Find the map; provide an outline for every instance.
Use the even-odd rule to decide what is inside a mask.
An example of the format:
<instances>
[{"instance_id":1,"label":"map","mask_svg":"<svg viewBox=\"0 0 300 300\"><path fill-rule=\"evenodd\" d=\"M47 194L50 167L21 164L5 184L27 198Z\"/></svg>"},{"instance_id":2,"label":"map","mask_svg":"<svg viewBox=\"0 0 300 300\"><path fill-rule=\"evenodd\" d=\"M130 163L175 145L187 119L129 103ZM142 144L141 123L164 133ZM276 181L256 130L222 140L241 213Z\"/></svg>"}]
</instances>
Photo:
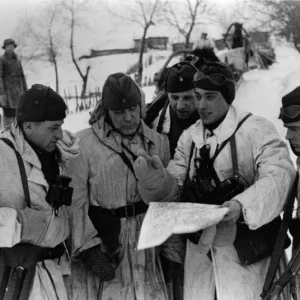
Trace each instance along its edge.
<instances>
[{"instance_id":1,"label":"map","mask_svg":"<svg viewBox=\"0 0 300 300\"><path fill-rule=\"evenodd\" d=\"M228 208L221 208L217 205L190 203L186 203L164 202L166 203L151 202L149 206L148 210L143 222L138 243L138 250L154 247L160 245L168 239L173 234L191 233L214 225L220 222L228 211Z\"/></svg>"}]
</instances>

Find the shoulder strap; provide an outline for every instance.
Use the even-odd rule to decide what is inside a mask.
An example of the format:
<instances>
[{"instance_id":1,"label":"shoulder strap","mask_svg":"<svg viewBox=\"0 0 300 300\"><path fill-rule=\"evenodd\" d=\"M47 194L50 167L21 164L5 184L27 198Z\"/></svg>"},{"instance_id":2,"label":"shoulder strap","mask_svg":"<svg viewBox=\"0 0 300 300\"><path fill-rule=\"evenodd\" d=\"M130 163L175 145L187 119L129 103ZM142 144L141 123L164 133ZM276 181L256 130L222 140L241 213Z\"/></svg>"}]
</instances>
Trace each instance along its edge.
<instances>
[{"instance_id":1,"label":"shoulder strap","mask_svg":"<svg viewBox=\"0 0 300 300\"><path fill-rule=\"evenodd\" d=\"M165 120L166 113L169 103L169 101L167 101L163 108L160 116L159 119L157 127L157 130L155 130L159 133L162 133L164 120Z\"/></svg>"},{"instance_id":2,"label":"shoulder strap","mask_svg":"<svg viewBox=\"0 0 300 300\"><path fill-rule=\"evenodd\" d=\"M30 198L29 189L26 172L23 160L20 154L15 148L13 144L9 139L5 138L0 138L0 140L1 140L9 146L14 151L18 162L20 173L22 183L24 192L25 200L27 204L28 207L31 207L30 202Z\"/></svg>"},{"instance_id":3,"label":"shoulder strap","mask_svg":"<svg viewBox=\"0 0 300 300\"><path fill-rule=\"evenodd\" d=\"M227 144L230 141L231 137L235 135L235 134L238 130L243 124L252 114L250 113L246 115L239 123L235 131L234 132L229 138L225 140L217 150L214 155L211 159L212 164L214 162L216 158L223 149Z\"/></svg>"},{"instance_id":4,"label":"shoulder strap","mask_svg":"<svg viewBox=\"0 0 300 300\"><path fill-rule=\"evenodd\" d=\"M233 170L233 175L234 179L238 180L239 178L238 160L237 151L235 135L232 135L230 139L231 154Z\"/></svg>"},{"instance_id":5,"label":"shoulder strap","mask_svg":"<svg viewBox=\"0 0 300 300\"><path fill-rule=\"evenodd\" d=\"M217 186L221 183L221 182L215 169L213 165L215 160L218 155L227 144L229 141L230 143L231 150L231 154L233 169L233 175L236 180L239 180L238 160L236 144L235 134L242 125L242 124L253 114L249 113L240 121L236 129L232 135L226 140L222 143L221 147L219 147L214 155L211 159L209 163L209 166L211 174Z\"/></svg>"},{"instance_id":6,"label":"shoulder strap","mask_svg":"<svg viewBox=\"0 0 300 300\"><path fill-rule=\"evenodd\" d=\"M134 171L133 165L127 155L126 155L123 151L119 153L118 151L118 153L121 158L123 161L131 171L136 179L137 179Z\"/></svg>"},{"instance_id":7,"label":"shoulder strap","mask_svg":"<svg viewBox=\"0 0 300 300\"><path fill-rule=\"evenodd\" d=\"M189 176L190 166L193 155L194 150L195 146L195 143L192 141L190 153L188 162L187 171L184 182L183 187L184 188L186 187Z\"/></svg>"}]
</instances>

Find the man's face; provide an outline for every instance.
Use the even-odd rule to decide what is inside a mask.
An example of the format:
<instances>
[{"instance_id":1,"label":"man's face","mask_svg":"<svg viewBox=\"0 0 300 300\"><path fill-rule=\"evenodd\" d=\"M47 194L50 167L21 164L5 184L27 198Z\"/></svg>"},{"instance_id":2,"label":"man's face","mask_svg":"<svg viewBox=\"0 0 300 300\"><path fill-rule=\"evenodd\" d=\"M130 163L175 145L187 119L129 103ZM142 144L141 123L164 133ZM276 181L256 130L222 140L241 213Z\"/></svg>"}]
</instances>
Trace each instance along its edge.
<instances>
[{"instance_id":1,"label":"man's face","mask_svg":"<svg viewBox=\"0 0 300 300\"><path fill-rule=\"evenodd\" d=\"M61 127L64 122L65 121L61 120L57 121L34 122L24 122L24 128L26 135L27 139L33 144L40 149L47 152L52 152L56 149L57 141L63 138L62 128Z\"/></svg>"},{"instance_id":2,"label":"man's face","mask_svg":"<svg viewBox=\"0 0 300 300\"><path fill-rule=\"evenodd\" d=\"M196 102L196 106L199 113L201 119L204 125L208 125L213 124L221 120L227 112L229 108L229 104L225 100L221 93L218 91L212 91L206 90L199 88L195 88Z\"/></svg>"},{"instance_id":3,"label":"man's face","mask_svg":"<svg viewBox=\"0 0 300 300\"><path fill-rule=\"evenodd\" d=\"M289 141L291 148L295 155L300 156L300 121L296 121L298 122L288 123L284 123L284 127L288 128L287 129L286 137L284 138Z\"/></svg>"},{"instance_id":4,"label":"man's face","mask_svg":"<svg viewBox=\"0 0 300 300\"><path fill-rule=\"evenodd\" d=\"M5 52L9 53L13 53L15 48L16 47L12 44L9 44L5 46Z\"/></svg>"},{"instance_id":5,"label":"man's face","mask_svg":"<svg viewBox=\"0 0 300 300\"><path fill-rule=\"evenodd\" d=\"M176 93L168 93L168 97L170 101L170 105L176 114L179 119L188 119L196 109L195 100L195 94L193 88L192 90Z\"/></svg>"},{"instance_id":6,"label":"man's face","mask_svg":"<svg viewBox=\"0 0 300 300\"><path fill-rule=\"evenodd\" d=\"M140 123L141 114L141 110L140 105L136 105L131 107L127 109L118 111L108 110L109 115L116 129L120 131L122 134L126 135L130 135L134 133L137 129Z\"/></svg>"}]
</instances>

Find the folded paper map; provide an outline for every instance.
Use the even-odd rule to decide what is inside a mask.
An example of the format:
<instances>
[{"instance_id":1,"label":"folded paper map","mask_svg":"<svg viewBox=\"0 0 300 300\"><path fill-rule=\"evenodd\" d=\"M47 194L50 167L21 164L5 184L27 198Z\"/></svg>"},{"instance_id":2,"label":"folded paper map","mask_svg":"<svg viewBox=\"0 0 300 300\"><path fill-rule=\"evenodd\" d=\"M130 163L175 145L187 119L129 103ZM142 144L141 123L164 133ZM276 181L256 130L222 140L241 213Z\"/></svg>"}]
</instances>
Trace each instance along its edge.
<instances>
[{"instance_id":1,"label":"folded paper map","mask_svg":"<svg viewBox=\"0 0 300 300\"><path fill-rule=\"evenodd\" d=\"M165 202L166 203L151 202L143 222L138 243L138 250L154 247L160 245L168 239L173 234L179 234L195 232L219 223L228 211L228 208L221 208L217 205L200 204L192 203L187 203Z\"/></svg>"}]
</instances>

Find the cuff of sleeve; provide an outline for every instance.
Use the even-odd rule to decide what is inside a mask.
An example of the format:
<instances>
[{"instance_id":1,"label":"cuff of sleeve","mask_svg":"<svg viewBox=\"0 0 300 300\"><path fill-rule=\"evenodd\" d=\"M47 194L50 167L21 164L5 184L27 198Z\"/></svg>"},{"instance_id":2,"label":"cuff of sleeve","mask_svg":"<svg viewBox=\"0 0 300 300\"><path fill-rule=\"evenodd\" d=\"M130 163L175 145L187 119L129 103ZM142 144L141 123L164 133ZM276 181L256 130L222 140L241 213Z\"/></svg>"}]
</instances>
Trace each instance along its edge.
<instances>
[{"instance_id":1,"label":"cuff of sleeve","mask_svg":"<svg viewBox=\"0 0 300 300\"><path fill-rule=\"evenodd\" d=\"M17 217L18 221L22 224L21 241L23 242L27 242L33 244L37 244L37 238L43 235L46 224L45 211L41 212L42 211L34 211L34 216L32 210L28 208L24 208L26 209L20 210L18 211L18 215ZM50 211L49 216L50 218L51 213Z\"/></svg>"}]
</instances>

